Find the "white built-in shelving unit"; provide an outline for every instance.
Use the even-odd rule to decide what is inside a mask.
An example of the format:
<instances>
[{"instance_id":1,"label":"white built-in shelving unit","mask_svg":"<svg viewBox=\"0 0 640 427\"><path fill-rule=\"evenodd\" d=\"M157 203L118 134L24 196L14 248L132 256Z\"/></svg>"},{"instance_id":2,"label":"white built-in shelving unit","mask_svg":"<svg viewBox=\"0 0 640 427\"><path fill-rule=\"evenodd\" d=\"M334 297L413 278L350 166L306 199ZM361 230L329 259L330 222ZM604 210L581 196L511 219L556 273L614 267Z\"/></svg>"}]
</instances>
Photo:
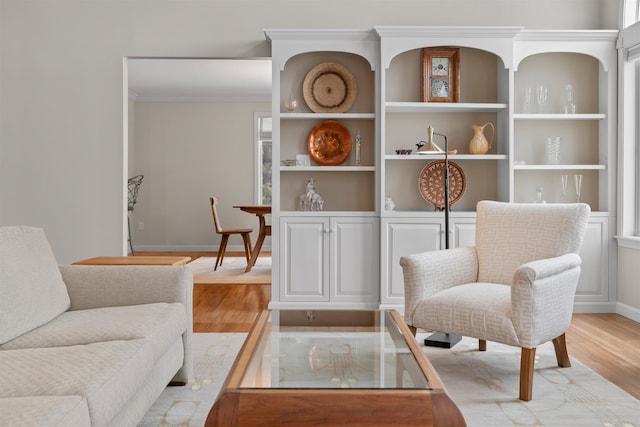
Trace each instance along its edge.
<instances>
[{"instance_id":1,"label":"white built-in shelving unit","mask_svg":"<svg viewBox=\"0 0 640 427\"><path fill-rule=\"evenodd\" d=\"M542 31L511 27L376 27L370 30L269 30L265 32L272 45L273 68L274 214L272 307L333 307L356 308L389 307L403 309L403 281L398 259L405 254L444 248L445 233L449 233L452 248L475 244L475 203L484 199L512 202L534 202L539 186L547 203L577 202L572 176L583 175L581 200L591 205L592 215L581 254L584 260L583 273L576 296L576 311L611 311L615 297L614 254L610 244L615 226L616 99L617 31ZM418 175L425 165L444 156L415 154L416 144L426 139L428 125L447 137L450 148L458 151L448 159L460 165L466 177L466 193L451 209L449 230L444 229L444 216L422 198L418 189ZM340 166L281 166L279 162L306 153L306 136L312 127L324 120L338 120L354 132L359 129L363 139L361 166L351 158ZM358 97L347 113L313 113L303 102L302 83L307 72L317 64L328 61L337 62L349 69L357 79ZM421 102L421 48L442 46L459 47L461 100L457 103ZM496 140L487 154L469 154L472 124L494 123ZM296 202L310 176L326 202L322 212L300 212ZM544 112L532 111L524 103L524 91L541 84L549 88L549 102ZM542 161L546 136L562 136L560 164L549 165ZM572 84L577 113L565 114L562 107L564 85ZM291 96L299 102L296 110L288 113L283 104ZM560 175L570 176L567 194L562 196ZM385 210L385 197L393 198L395 210ZM414 149L411 155L397 155L399 149ZM445 141L436 136L435 142L442 148Z\"/></svg>"}]
</instances>

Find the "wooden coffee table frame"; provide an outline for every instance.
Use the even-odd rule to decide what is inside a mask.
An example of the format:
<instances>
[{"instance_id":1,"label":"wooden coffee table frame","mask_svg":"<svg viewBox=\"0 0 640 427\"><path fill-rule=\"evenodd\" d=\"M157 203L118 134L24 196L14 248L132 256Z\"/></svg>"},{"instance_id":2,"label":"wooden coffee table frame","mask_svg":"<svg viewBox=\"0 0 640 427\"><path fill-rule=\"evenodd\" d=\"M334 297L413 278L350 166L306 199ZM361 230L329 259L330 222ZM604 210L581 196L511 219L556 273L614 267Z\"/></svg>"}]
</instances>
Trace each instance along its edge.
<instances>
[{"instance_id":1,"label":"wooden coffee table frame","mask_svg":"<svg viewBox=\"0 0 640 427\"><path fill-rule=\"evenodd\" d=\"M263 334L268 332L269 311L264 311L258 317L236 359L216 401L210 411L205 426L222 426L226 427L262 425L266 426L289 425L320 426L392 425L405 426L467 426L459 409L447 394L441 380L397 311L389 312L401 331L407 344L429 383L431 389L297 389L241 388L240 384Z\"/></svg>"}]
</instances>

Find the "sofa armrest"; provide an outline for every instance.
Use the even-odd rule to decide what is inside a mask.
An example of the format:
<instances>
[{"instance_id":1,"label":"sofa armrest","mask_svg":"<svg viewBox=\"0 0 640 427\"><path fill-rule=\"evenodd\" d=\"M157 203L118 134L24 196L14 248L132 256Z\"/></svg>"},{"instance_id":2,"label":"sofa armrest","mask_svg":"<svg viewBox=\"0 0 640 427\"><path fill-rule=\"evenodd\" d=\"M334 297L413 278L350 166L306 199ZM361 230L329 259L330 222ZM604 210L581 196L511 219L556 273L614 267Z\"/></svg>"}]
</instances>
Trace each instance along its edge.
<instances>
[{"instance_id":1,"label":"sofa armrest","mask_svg":"<svg viewBox=\"0 0 640 427\"><path fill-rule=\"evenodd\" d=\"M512 320L522 347L531 348L555 338L564 333L569 327L573 312L574 297L581 271L581 257L573 252L556 257L533 261L519 267L514 273L511 292Z\"/></svg>"},{"instance_id":2,"label":"sofa armrest","mask_svg":"<svg viewBox=\"0 0 640 427\"><path fill-rule=\"evenodd\" d=\"M193 273L187 266L98 266L60 265L60 270L68 291L71 302L70 310L76 310L106 307L147 304L152 303L181 303L185 306L188 327L182 335L184 351L184 359L182 367L172 381L178 383L187 383L193 376L193 363L191 343L193 330Z\"/></svg>"},{"instance_id":3,"label":"sofa armrest","mask_svg":"<svg viewBox=\"0 0 640 427\"><path fill-rule=\"evenodd\" d=\"M184 266L95 266L61 265L60 270L71 300L70 310L88 309L92 308L131 305L162 302L183 302L187 308L192 306L193 282L193 275L190 269Z\"/></svg>"},{"instance_id":4,"label":"sofa armrest","mask_svg":"<svg viewBox=\"0 0 640 427\"><path fill-rule=\"evenodd\" d=\"M464 247L445 250L425 252L401 257L400 264L403 268L405 300L404 317L406 322L411 326L411 318L416 307L422 300L443 290L458 285L477 281L478 269L478 262L475 247Z\"/></svg>"}]
</instances>

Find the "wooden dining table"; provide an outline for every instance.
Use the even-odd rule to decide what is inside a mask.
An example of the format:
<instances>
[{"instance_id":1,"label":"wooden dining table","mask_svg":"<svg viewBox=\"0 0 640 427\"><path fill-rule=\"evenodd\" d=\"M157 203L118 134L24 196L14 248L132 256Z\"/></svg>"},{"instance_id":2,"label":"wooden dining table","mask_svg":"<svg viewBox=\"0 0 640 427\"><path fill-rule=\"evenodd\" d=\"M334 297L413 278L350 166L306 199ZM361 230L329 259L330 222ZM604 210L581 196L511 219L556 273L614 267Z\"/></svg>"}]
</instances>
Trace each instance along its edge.
<instances>
[{"instance_id":1,"label":"wooden dining table","mask_svg":"<svg viewBox=\"0 0 640 427\"><path fill-rule=\"evenodd\" d=\"M257 241L251 253L251 257L246 268L245 272L249 272L255 264L265 238L267 235L271 236L271 225L266 225L265 215L271 214L271 206L267 205L239 205L234 207L248 213L256 215L259 220L259 229Z\"/></svg>"}]
</instances>

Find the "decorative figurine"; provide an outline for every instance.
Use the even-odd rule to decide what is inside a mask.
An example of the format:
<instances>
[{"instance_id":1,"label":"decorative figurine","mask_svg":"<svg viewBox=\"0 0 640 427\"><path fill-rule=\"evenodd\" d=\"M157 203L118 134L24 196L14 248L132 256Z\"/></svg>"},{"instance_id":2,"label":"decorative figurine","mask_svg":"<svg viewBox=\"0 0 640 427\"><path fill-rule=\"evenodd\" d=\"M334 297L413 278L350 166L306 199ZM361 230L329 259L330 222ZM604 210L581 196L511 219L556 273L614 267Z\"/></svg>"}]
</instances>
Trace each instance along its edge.
<instances>
[{"instance_id":1,"label":"decorative figurine","mask_svg":"<svg viewBox=\"0 0 640 427\"><path fill-rule=\"evenodd\" d=\"M395 204L391 197L387 196L385 199L385 210L389 211L393 211L395 208Z\"/></svg>"},{"instance_id":2,"label":"decorative figurine","mask_svg":"<svg viewBox=\"0 0 640 427\"><path fill-rule=\"evenodd\" d=\"M357 165L361 165L361 137L360 132L358 129L355 138L355 164Z\"/></svg>"},{"instance_id":3,"label":"decorative figurine","mask_svg":"<svg viewBox=\"0 0 640 427\"><path fill-rule=\"evenodd\" d=\"M307 182L306 189L306 193L299 195L299 206L300 210L305 211L322 211L324 206L324 201L322 197L315 190L315 182L313 178L309 178Z\"/></svg>"},{"instance_id":4,"label":"decorative figurine","mask_svg":"<svg viewBox=\"0 0 640 427\"><path fill-rule=\"evenodd\" d=\"M284 106L287 111L292 112L296 109L297 105L297 100L290 95L284 103Z\"/></svg>"}]
</instances>

